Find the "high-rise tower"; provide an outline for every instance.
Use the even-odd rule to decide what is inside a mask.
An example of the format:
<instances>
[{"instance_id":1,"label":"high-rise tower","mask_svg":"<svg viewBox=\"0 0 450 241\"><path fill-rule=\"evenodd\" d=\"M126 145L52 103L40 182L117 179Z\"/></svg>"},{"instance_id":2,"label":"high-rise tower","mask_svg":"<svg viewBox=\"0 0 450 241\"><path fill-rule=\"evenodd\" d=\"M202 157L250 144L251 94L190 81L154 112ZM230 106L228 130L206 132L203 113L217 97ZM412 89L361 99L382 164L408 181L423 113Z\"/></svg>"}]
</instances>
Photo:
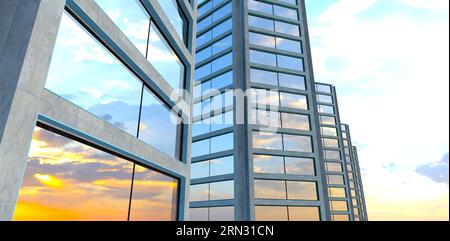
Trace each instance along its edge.
<instances>
[{"instance_id":1,"label":"high-rise tower","mask_svg":"<svg viewBox=\"0 0 450 241\"><path fill-rule=\"evenodd\" d=\"M344 163L342 142L338 135L339 117L336 112L329 114L323 113L323 109L338 108L332 103L319 104L322 100L315 87L304 0L203 0L198 2L196 53L196 71L194 83L194 97L191 187L190 192L190 220L354 220L348 177ZM335 136L326 139L322 132L327 126L320 120L323 115L334 119ZM337 173L327 171L328 162L339 163L341 171ZM322 95L327 98L337 98L330 93ZM331 142L337 144L331 148L324 147ZM343 206L338 210L332 207L336 205ZM336 187L330 181L339 182Z\"/></svg>"}]
</instances>

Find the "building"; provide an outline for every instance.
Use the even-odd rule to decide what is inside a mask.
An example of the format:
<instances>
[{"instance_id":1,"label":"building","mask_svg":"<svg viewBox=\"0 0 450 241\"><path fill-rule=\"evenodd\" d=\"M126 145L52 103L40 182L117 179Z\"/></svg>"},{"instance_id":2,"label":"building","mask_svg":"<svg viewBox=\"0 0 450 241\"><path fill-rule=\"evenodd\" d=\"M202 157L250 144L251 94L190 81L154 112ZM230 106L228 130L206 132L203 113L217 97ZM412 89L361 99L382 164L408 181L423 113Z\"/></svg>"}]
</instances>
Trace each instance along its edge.
<instances>
[{"instance_id":1,"label":"building","mask_svg":"<svg viewBox=\"0 0 450 241\"><path fill-rule=\"evenodd\" d=\"M194 97L192 139L192 166L190 196L190 220L278 220L283 221L314 220L333 220L337 221L366 220L363 196L360 184L353 175L359 171L355 154L350 142L342 137L348 129L342 131L334 86L314 82L304 0L203 0L198 2L196 50L196 69L194 83ZM347 170L348 156L353 162L353 169Z\"/></svg>"},{"instance_id":2,"label":"building","mask_svg":"<svg viewBox=\"0 0 450 241\"><path fill-rule=\"evenodd\" d=\"M178 103L189 102L189 96L183 90L190 92L194 69L193 52L195 21L194 1L145 0L141 1L101 0L10 0L0 2L0 220L185 220L187 213L190 164L190 123L171 121L185 118L191 110L178 107Z\"/></svg>"}]
</instances>

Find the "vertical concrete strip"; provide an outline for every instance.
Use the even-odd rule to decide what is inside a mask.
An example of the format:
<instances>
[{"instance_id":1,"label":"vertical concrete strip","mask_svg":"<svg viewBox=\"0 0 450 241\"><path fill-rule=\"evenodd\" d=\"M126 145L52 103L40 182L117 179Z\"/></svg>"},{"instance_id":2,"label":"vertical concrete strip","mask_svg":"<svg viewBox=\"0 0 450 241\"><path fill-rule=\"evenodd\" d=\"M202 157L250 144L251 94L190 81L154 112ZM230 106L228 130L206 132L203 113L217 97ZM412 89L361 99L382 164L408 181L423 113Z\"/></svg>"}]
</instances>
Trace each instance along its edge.
<instances>
[{"instance_id":1,"label":"vertical concrete strip","mask_svg":"<svg viewBox=\"0 0 450 241\"><path fill-rule=\"evenodd\" d=\"M28 152L35 124L36 117L40 104L39 97L43 90L60 21L64 5L64 0L8 0L0 2L0 111L0 220L12 220L13 214L26 165Z\"/></svg>"}]
</instances>

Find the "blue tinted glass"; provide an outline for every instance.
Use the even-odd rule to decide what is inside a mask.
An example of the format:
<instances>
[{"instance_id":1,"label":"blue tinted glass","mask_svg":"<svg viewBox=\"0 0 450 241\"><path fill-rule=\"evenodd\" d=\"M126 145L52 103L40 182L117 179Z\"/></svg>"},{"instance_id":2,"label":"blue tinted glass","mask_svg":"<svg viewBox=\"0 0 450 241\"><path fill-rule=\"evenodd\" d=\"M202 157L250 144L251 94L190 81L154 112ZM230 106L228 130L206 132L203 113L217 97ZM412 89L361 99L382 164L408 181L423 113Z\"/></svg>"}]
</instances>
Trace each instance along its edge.
<instances>
[{"instance_id":1,"label":"blue tinted glass","mask_svg":"<svg viewBox=\"0 0 450 241\"><path fill-rule=\"evenodd\" d=\"M287 18L295 20L298 20L298 14L297 10L292 9L276 5L274 5L274 15L281 17Z\"/></svg>"},{"instance_id":2,"label":"blue tinted glass","mask_svg":"<svg viewBox=\"0 0 450 241\"><path fill-rule=\"evenodd\" d=\"M276 38L276 41L277 49L298 53L302 53L301 43L298 41L290 40L283 38Z\"/></svg>"},{"instance_id":3,"label":"blue tinted glass","mask_svg":"<svg viewBox=\"0 0 450 241\"><path fill-rule=\"evenodd\" d=\"M212 38L212 31L209 31L197 37L196 42L196 46L199 47L210 41Z\"/></svg>"},{"instance_id":4,"label":"blue tinted glass","mask_svg":"<svg viewBox=\"0 0 450 241\"><path fill-rule=\"evenodd\" d=\"M301 76L300 76L285 74L280 73L279 76L279 84L280 86L292 88L304 90L306 89L305 84L305 77Z\"/></svg>"},{"instance_id":5,"label":"blue tinted glass","mask_svg":"<svg viewBox=\"0 0 450 241\"><path fill-rule=\"evenodd\" d=\"M295 25L287 23L276 21L275 22L275 31L281 33L296 36L300 36L300 34L298 25Z\"/></svg>"},{"instance_id":6,"label":"blue tinted glass","mask_svg":"<svg viewBox=\"0 0 450 241\"><path fill-rule=\"evenodd\" d=\"M191 154L192 157L196 157L209 154L210 144L210 140L208 139L206 140L200 141L192 143L192 147Z\"/></svg>"},{"instance_id":7,"label":"blue tinted glass","mask_svg":"<svg viewBox=\"0 0 450 241\"><path fill-rule=\"evenodd\" d=\"M198 11L198 15L199 17L201 16L208 11L211 10L212 6L212 2L209 2L204 5L198 8L197 13ZM202 3L200 2L202 1L198 1L198 4Z\"/></svg>"},{"instance_id":8,"label":"blue tinted glass","mask_svg":"<svg viewBox=\"0 0 450 241\"><path fill-rule=\"evenodd\" d=\"M211 88L215 90L217 90L230 85L233 84L233 71L231 71L216 77L212 80L212 84Z\"/></svg>"},{"instance_id":9,"label":"blue tinted glass","mask_svg":"<svg viewBox=\"0 0 450 241\"><path fill-rule=\"evenodd\" d=\"M250 62L260 64L272 66L276 67L277 63L276 59L276 55L269 53L259 51L251 50L250 51Z\"/></svg>"},{"instance_id":10,"label":"blue tinted glass","mask_svg":"<svg viewBox=\"0 0 450 241\"><path fill-rule=\"evenodd\" d=\"M165 79L170 85L175 90L184 89L184 78L185 68L175 53L166 41L154 24L151 24L149 44L148 57L147 57L150 62L155 68Z\"/></svg>"},{"instance_id":11,"label":"blue tinted glass","mask_svg":"<svg viewBox=\"0 0 450 241\"><path fill-rule=\"evenodd\" d=\"M253 16L249 16L248 20L249 22L249 26L251 27L263 29L271 31L274 31L274 21L267 19Z\"/></svg>"},{"instance_id":12,"label":"blue tinted glass","mask_svg":"<svg viewBox=\"0 0 450 241\"><path fill-rule=\"evenodd\" d=\"M211 74L211 63L209 63L201 67L196 69L195 72L195 79L198 80L199 80Z\"/></svg>"},{"instance_id":13,"label":"blue tinted glass","mask_svg":"<svg viewBox=\"0 0 450 241\"><path fill-rule=\"evenodd\" d=\"M230 111L225 113L217 115L211 118L211 131L215 131L230 127L233 125L233 111Z\"/></svg>"},{"instance_id":14,"label":"blue tinted glass","mask_svg":"<svg viewBox=\"0 0 450 241\"><path fill-rule=\"evenodd\" d=\"M138 1L109 0L94 0L100 6L119 28L133 43L139 50L145 57L147 52L147 47L148 33L150 24L150 20L149 16L142 6Z\"/></svg>"},{"instance_id":15,"label":"blue tinted glass","mask_svg":"<svg viewBox=\"0 0 450 241\"><path fill-rule=\"evenodd\" d=\"M277 73L273 72L256 69L252 69L251 68L250 73L251 82L258 83L266 84L276 86L278 85Z\"/></svg>"},{"instance_id":16,"label":"blue tinted glass","mask_svg":"<svg viewBox=\"0 0 450 241\"><path fill-rule=\"evenodd\" d=\"M197 31L200 31L206 28L212 24L213 23L213 19L212 16L209 16L204 19L203 19L197 23Z\"/></svg>"},{"instance_id":17,"label":"blue tinted glass","mask_svg":"<svg viewBox=\"0 0 450 241\"><path fill-rule=\"evenodd\" d=\"M212 54L214 54L219 53L219 52L229 48L232 46L232 35L229 36L224 38L218 41L212 45Z\"/></svg>"},{"instance_id":18,"label":"blue tinted glass","mask_svg":"<svg viewBox=\"0 0 450 241\"><path fill-rule=\"evenodd\" d=\"M193 179L209 177L209 161L203 161L205 162L192 163L191 168L191 179Z\"/></svg>"},{"instance_id":19,"label":"blue tinted glass","mask_svg":"<svg viewBox=\"0 0 450 241\"><path fill-rule=\"evenodd\" d=\"M234 137L233 133L229 133L221 136L215 137L211 139L211 153L214 153L228 150L232 150L234 147Z\"/></svg>"},{"instance_id":20,"label":"blue tinted glass","mask_svg":"<svg viewBox=\"0 0 450 241\"><path fill-rule=\"evenodd\" d=\"M234 197L234 181L226 181L224 182L219 182L211 183L210 186L210 200L224 200L233 199Z\"/></svg>"},{"instance_id":21,"label":"blue tinted glass","mask_svg":"<svg viewBox=\"0 0 450 241\"><path fill-rule=\"evenodd\" d=\"M248 6L249 10L257 11L260 12L265 13L271 15L273 15L273 11L272 6L271 4L264 3L253 0L251 0L248 2Z\"/></svg>"},{"instance_id":22,"label":"blue tinted glass","mask_svg":"<svg viewBox=\"0 0 450 241\"><path fill-rule=\"evenodd\" d=\"M225 157L211 160L210 163L210 176L216 176L221 175L230 174L234 173L234 157L232 156L228 156L230 157Z\"/></svg>"},{"instance_id":23,"label":"blue tinted glass","mask_svg":"<svg viewBox=\"0 0 450 241\"><path fill-rule=\"evenodd\" d=\"M197 64L210 57L211 57L211 47L209 47L205 49L196 53L196 62Z\"/></svg>"},{"instance_id":24,"label":"blue tinted glass","mask_svg":"<svg viewBox=\"0 0 450 241\"><path fill-rule=\"evenodd\" d=\"M212 38L215 38L224 33L230 30L231 30L232 26L232 20L231 18L213 28Z\"/></svg>"},{"instance_id":25,"label":"blue tinted glass","mask_svg":"<svg viewBox=\"0 0 450 241\"><path fill-rule=\"evenodd\" d=\"M275 48L275 38L271 36L250 32L249 35L249 43L252 44L261 46L269 48Z\"/></svg>"},{"instance_id":26,"label":"blue tinted glass","mask_svg":"<svg viewBox=\"0 0 450 241\"><path fill-rule=\"evenodd\" d=\"M81 107L135 136L137 133L137 125L142 87L142 83L125 67L70 17L64 13L62 20L55 47L45 88Z\"/></svg>"},{"instance_id":27,"label":"blue tinted glass","mask_svg":"<svg viewBox=\"0 0 450 241\"><path fill-rule=\"evenodd\" d=\"M179 155L180 138L179 138L181 129L180 118L168 110L163 103L162 103L152 94L145 88L143 96L141 115L139 127L139 139L140 139L169 155L173 157L178 157Z\"/></svg>"},{"instance_id":28,"label":"blue tinted glass","mask_svg":"<svg viewBox=\"0 0 450 241\"><path fill-rule=\"evenodd\" d=\"M291 69L297 71L304 71L303 64L303 60L299 58L292 57L281 55L277 55L278 63L278 67L283 68Z\"/></svg>"},{"instance_id":29,"label":"blue tinted glass","mask_svg":"<svg viewBox=\"0 0 450 241\"><path fill-rule=\"evenodd\" d=\"M229 3L217 10L212 14L213 18L214 23L215 22L219 20L232 12L232 6L231 2Z\"/></svg>"},{"instance_id":30,"label":"blue tinted glass","mask_svg":"<svg viewBox=\"0 0 450 241\"><path fill-rule=\"evenodd\" d=\"M233 61L233 56L232 52L228 54L225 54L227 55L221 57L217 59L212 62L212 73L216 72L229 66L232 65Z\"/></svg>"}]
</instances>

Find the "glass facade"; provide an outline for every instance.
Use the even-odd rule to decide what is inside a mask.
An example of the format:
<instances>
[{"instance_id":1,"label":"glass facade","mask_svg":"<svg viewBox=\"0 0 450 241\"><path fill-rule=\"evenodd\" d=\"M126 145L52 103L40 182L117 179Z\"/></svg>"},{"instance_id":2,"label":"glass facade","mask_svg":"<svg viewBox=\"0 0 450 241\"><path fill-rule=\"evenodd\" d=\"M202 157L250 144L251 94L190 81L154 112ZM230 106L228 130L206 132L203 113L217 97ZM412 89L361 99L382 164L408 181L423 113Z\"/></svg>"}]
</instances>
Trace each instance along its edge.
<instances>
[{"instance_id":1,"label":"glass facade","mask_svg":"<svg viewBox=\"0 0 450 241\"><path fill-rule=\"evenodd\" d=\"M22 184L18 195L6 194L18 197L17 204L9 210L7 219L30 221L166 221L185 220L186 198L184 192L191 159L184 153L190 149L191 142L186 138L189 132L189 124L181 120L188 114L185 109L176 108L175 97L181 102L189 99L183 91L191 89L191 75L194 71L194 62L192 48L194 37L188 33L193 30L194 11L188 1L143 1L95 0L88 4L67 0L62 11L44 9L45 1L36 3L36 17L45 14L46 28L53 23L60 24L40 38L46 40L45 48L41 46L28 46L42 65L40 71L49 74L32 80L38 85L42 84L43 89L33 88L33 98L44 105L33 110L36 117L33 121L34 133L29 144L30 148L23 175L15 181ZM222 192L222 186L211 185L211 199L228 198L231 192ZM213 165L211 173L222 173L224 164L217 160ZM43 26L36 26L27 30L34 33ZM224 210L214 210L215 216L223 215ZM0 212L1 219L5 219L3 208ZM5 195L2 188L0 196Z\"/></svg>"},{"instance_id":2,"label":"glass facade","mask_svg":"<svg viewBox=\"0 0 450 241\"><path fill-rule=\"evenodd\" d=\"M193 82L194 90L193 96L194 100L192 134L193 138L191 155L192 159L191 178L190 219L197 221L226 221L235 219L234 198L234 166L235 162L233 152L235 147L234 134L234 101L233 88L234 80L233 57L233 37L232 32L233 24L232 11L234 2L225 0L205 0L198 2L198 7L195 78ZM224 204L220 206L209 204L214 201L219 201Z\"/></svg>"},{"instance_id":3,"label":"glass facade","mask_svg":"<svg viewBox=\"0 0 450 241\"><path fill-rule=\"evenodd\" d=\"M26 170L15 213L14 220L82 221L93 220L112 220L116 221L137 220L177 220L178 190L179 181L172 177L133 163L117 156L41 127L36 127L34 134Z\"/></svg>"}]
</instances>

